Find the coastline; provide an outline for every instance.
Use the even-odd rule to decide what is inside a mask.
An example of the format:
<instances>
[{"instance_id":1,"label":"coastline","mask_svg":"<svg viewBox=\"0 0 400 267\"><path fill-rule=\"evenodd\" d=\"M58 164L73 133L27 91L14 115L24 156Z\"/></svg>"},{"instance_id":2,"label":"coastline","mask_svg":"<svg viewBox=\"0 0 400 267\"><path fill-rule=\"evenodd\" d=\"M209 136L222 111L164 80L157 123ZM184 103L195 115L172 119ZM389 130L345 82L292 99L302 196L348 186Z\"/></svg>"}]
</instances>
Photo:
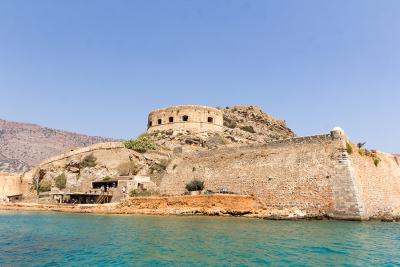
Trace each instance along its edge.
<instances>
[{"instance_id":1,"label":"coastline","mask_svg":"<svg viewBox=\"0 0 400 267\"><path fill-rule=\"evenodd\" d=\"M47 211L73 213L119 214L140 214L147 215L202 216L218 216L235 217L254 218L272 220L335 220L362 221L357 219L347 219L337 218L330 213L325 211L309 212L307 213L297 208L284 209L270 208L262 207L260 203L252 196L218 195L212 195L206 196L201 196L154 197L128 197L125 201L120 203L98 204L52 204L20 203L4 204L0 205L0 210L29 211ZM378 221L391 222L400 221L400 216L395 216L392 214L384 214L380 216L372 217L369 221Z\"/></svg>"}]
</instances>

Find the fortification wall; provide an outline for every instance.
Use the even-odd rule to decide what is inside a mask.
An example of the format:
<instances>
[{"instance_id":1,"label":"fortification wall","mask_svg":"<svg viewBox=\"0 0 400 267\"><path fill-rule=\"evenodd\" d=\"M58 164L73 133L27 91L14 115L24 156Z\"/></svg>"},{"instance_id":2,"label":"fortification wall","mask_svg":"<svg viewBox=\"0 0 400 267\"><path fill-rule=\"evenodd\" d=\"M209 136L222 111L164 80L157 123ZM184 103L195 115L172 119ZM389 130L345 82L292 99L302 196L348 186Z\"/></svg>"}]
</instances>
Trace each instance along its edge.
<instances>
[{"instance_id":1,"label":"fortification wall","mask_svg":"<svg viewBox=\"0 0 400 267\"><path fill-rule=\"evenodd\" d=\"M22 194L21 185L21 175L18 173L8 174L10 173L1 173L0 171L0 202L2 201L3 197L4 197L12 195Z\"/></svg>"},{"instance_id":2,"label":"fortification wall","mask_svg":"<svg viewBox=\"0 0 400 267\"><path fill-rule=\"evenodd\" d=\"M225 186L228 191L243 194L253 194L258 197L263 204L268 207L284 208L297 207L307 212L325 214L335 212L335 205L341 201L337 201L339 190L354 191L354 184L348 183L338 186L338 176L346 172L346 167L342 172L338 172L338 160L342 163L341 156L344 148L343 139L332 140L331 134L325 134L268 142L267 144L221 149L202 152L176 154L160 186L160 190L167 194L184 194L186 184L195 178L204 180L206 189L220 192ZM359 217L358 211L351 210L351 205L355 206L357 199L348 199L347 206L343 206L335 216L350 217ZM178 166L173 170L174 164Z\"/></svg>"},{"instance_id":3,"label":"fortification wall","mask_svg":"<svg viewBox=\"0 0 400 267\"><path fill-rule=\"evenodd\" d=\"M148 121L148 131L154 131L158 130L162 131L170 129L183 129L196 132L203 131L222 131L223 119L223 113L217 109L211 107L190 105L185 105L183 106L176 106L153 111L149 114Z\"/></svg>"},{"instance_id":4,"label":"fortification wall","mask_svg":"<svg viewBox=\"0 0 400 267\"><path fill-rule=\"evenodd\" d=\"M358 153L353 153L351 156L355 174L360 182L362 197L366 205L368 215L371 217L381 216L383 214L391 213L395 210L400 208L400 167L393 155L392 155L378 151L376 153L379 159L381 160L376 167L372 157L362 156ZM357 151L358 148L354 146L352 151Z\"/></svg>"}]
</instances>

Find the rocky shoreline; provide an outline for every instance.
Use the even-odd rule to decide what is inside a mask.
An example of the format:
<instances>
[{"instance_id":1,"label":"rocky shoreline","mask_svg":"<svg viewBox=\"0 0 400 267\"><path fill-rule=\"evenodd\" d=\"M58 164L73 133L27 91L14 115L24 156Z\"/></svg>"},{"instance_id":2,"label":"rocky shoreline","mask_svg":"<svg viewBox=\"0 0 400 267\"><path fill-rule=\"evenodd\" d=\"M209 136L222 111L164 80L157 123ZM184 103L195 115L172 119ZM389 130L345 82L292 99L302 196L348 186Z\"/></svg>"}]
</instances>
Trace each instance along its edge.
<instances>
[{"instance_id":1,"label":"rocky shoreline","mask_svg":"<svg viewBox=\"0 0 400 267\"><path fill-rule=\"evenodd\" d=\"M255 218L273 220L324 220L337 219L361 221L360 219L354 218L338 218L327 212L309 212L307 213L296 208L284 209L268 208L262 207L258 201L252 196L215 195L213 196L190 196L168 197L145 197L127 198L123 203L114 203L97 205L83 204L50 204L20 203L6 204L0 205L0 210L31 211L49 211L58 212L81 213L114 214L132 214L155 215L165 215L186 216L190 215L207 216L217 216ZM400 221L400 217L393 214L385 214L380 216L375 216L368 219L371 221L380 221L391 222Z\"/></svg>"}]
</instances>

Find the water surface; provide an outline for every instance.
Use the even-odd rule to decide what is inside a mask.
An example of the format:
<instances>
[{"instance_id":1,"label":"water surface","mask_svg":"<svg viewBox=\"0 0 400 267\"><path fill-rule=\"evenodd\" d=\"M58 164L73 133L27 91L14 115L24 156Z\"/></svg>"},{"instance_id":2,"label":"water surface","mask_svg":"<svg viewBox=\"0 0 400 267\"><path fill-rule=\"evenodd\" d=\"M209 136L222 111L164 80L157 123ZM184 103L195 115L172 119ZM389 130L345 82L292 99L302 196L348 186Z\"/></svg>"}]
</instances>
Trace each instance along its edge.
<instances>
[{"instance_id":1,"label":"water surface","mask_svg":"<svg viewBox=\"0 0 400 267\"><path fill-rule=\"evenodd\" d=\"M186 265L205 266L256 266L261 265L288 266L400 266L400 223L325 221L278 221L238 218L204 217L191 216L185 217L129 215L81 214L38 212L0 211L0 266L118 266L127 265L150 266L156 265L165 266L182 266Z\"/></svg>"}]
</instances>

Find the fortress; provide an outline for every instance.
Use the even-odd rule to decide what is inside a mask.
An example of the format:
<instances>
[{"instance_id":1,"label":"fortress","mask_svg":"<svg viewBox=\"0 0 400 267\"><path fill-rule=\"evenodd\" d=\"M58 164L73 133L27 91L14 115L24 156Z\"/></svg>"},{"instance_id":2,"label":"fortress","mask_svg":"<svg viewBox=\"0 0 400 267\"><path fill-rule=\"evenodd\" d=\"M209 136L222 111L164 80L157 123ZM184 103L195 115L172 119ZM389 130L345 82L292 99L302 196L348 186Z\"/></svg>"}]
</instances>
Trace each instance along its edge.
<instances>
[{"instance_id":1,"label":"fortress","mask_svg":"<svg viewBox=\"0 0 400 267\"><path fill-rule=\"evenodd\" d=\"M201 106L178 106L152 111L149 115L147 132L158 147L158 151L137 152L124 147L123 143L102 143L70 151L65 154L48 159L23 177L23 186L36 178L53 180L56 176L63 172L67 174L69 187L79 190L89 187L91 181L105 176L118 174L117 165L127 161L134 161L139 175L147 174L162 195L179 196L185 193L185 185L194 179L204 180L205 189L217 192L224 190L234 194L254 196L263 208L268 210L297 209L309 217L325 217L350 220L363 220L385 218L400 219L400 161L399 157L378 151L368 154L361 153L341 128L336 127L329 133L310 136L267 140L259 133L249 133L238 127L232 128L224 127L224 116L232 116L218 109ZM245 123L258 127L253 121L261 121L265 128L282 127L283 120L270 125L272 118L264 119L246 109L241 113L255 120L247 122L237 116L238 123ZM70 167L88 154L93 154L98 160L98 166L81 170L79 179L76 178L76 169ZM167 159L168 152L171 156L171 161L165 170L149 174L162 159ZM213 135L231 142L211 147L205 145ZM270 116L261 111L262 116Z\"/></svg>"},{"instance_id":2,"label":"fortress","mask_svg":"<svg viewBox=\"0 0 400 267\"><path fill-rule=\"evenodd\" d=\"M189 105L185 105L181 106L176 106L157 110L150 112L148 119L148 131L154 131L158 130L162 131L172 129L183 129L196 132L203 131L215 131L219 132L222 131L223 119L223 115L221 111L215 108L203 106Z\"/></svg>"}]
</instances>

